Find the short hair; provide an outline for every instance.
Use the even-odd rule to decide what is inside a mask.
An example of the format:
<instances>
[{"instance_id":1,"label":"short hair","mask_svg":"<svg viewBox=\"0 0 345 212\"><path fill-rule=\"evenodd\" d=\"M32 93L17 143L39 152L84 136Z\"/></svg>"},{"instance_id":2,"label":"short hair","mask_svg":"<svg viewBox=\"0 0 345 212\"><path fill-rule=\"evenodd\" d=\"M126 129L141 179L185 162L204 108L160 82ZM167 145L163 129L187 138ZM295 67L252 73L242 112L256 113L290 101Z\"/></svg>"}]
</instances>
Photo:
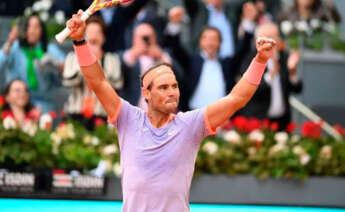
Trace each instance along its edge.
<instances>
[{"instance_id":1,"label":"short hair","mask_svg":"<svg viewBox=\"0 0 345 212\"><path fill-rule=\"evenodd\" d=\"M104 20L101 16L95 15L91 16L91 17L87 19L86 23L87 25L92 23L99 24L101 28L104 35L105 37L106 35L106 24Z\"/></svg>"},{"instance_id":2,"label":"short hair","mask_svg":"<svg viewBox=\"0 0 345 212\"><path fill-rule=\"evenodd\" d=\"M166 66L170 68L172 70L173 70L173 66L171 64L165 63L158 63L148 69L140 78L141 86L143 89L143 80L148 73L161 66ZM147 89L150 90L152 89L152 82L151 82Z\"/></svg>"},{"instance_id":3,"label":"short hair","mask_svg":"<svg viewBox=\"0 0 345 212\"><path fill-rule=\"evenodd\" d=\"M222 43L222 35L219 29L215 27L211 26L207 25L209 26L205 26L202 30L199 35L199 43L200 45L200 41L203 34L207 31L216 31L218 35L220 43Z\"/></svg>"}]
</instances>

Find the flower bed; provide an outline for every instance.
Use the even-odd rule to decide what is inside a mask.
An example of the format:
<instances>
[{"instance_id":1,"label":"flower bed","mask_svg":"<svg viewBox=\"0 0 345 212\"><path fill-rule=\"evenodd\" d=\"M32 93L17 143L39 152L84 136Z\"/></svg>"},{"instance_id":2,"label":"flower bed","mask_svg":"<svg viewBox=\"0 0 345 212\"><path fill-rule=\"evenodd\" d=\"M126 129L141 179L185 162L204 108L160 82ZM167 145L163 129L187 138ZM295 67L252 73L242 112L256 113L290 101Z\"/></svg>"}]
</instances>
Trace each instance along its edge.
<instances>
[{"instance_id":1,"label":"flower bed","mask_svg":"<svg viewBox=\"0 0 345 212\"><path fill-rule=\"evenodd\" d=\"M216 136L207 138L202 142L196 163L196 170L195 175L199 177L202 173L211 174L226 174L230 175L245 174L255 175L262 180L269 177L282 178L298 178L303 180L310 176L345 176L345 138L339 141L321 134L321 124L317 123L307 122L301 127L301 135L292 133L298 128L297 124L292 123L287 127L286 132L277 132L278 124L251 118L237 117L224 124L218 131ZM5 168L17 166L24 167L41 167L52 168L75 169L87 172L96 167L101 160L105 161L108 173L117 176L121 175L120 162L120 157L116 133L116 129L97 119L97 126L93 132L88 131L81 125L77 123L62 123L54 130L50 129L52 117L57 116L53 113L43 115L37 124L31 122L20 128L9 112L1 111L2 97L0 97L0 111L2 115L0 122L0 164ZM340 126L335 126L338 132L344 136L344 129Z\"/></svg>"}]
</instances>

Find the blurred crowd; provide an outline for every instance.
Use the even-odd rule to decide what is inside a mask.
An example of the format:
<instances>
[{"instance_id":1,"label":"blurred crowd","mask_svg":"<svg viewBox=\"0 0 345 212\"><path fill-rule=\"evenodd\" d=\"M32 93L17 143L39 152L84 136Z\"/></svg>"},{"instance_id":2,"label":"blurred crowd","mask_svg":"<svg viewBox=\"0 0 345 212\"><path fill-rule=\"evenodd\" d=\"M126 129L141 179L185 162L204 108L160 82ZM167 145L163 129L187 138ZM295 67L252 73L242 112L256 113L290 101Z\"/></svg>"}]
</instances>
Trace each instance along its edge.
<instances>
[{"instance_id":1,"label":"blurred crowd","mask_svg":"<svg viewBox=\"0 0 345 212\"><path fill-rule=\"evenodd\" d=\"M146 103L141 95L140 76L152 66L158 63L167 63L173 65L181 93L179 111L185 111L204 107L218 99L227 95L248 66L255 53L255 41L258 36L272 37L278 44L273 58L268 62L264 77L253 99L237 115L267 119L278 123L282 131L292 119L288 100L290 93L302 93L302 81L297 70L301 55L297 50L288 49L280 34L280 23L285 20L310 22L316 19L339 24L341 18L332 0L294 0L289 8L284 8L279 0L181 0L180 5L167 8L161 5L161 1L147 0L137 0L130 3L101 10L87 21L86 38L104 70L105 76L120 96L134 105L146 109ZM91 130L95 124L93 120L101 118L106 120L105 112L83 78L75 55L72 51L66 54L54 41L48 40L45 24L39 15L33 13L21 23L13 26L0 52L0 72L4 74L6 85L1 85L6 104L3 111L11 111L19 124L28 119L36 120L39 115L54 110L61 110L54 105L55 97L50 88L54 86L63 86L69 89L63 108L65 119L79 120ZM22 16L25 8L33 4L35 0L25 0L17 1L3 0L0 4L0 15L5 16ZM80 8L87 8L92 1L88 0L55 0L50 12L63 10L68 18Z\"/></svg>"}]
</instances>

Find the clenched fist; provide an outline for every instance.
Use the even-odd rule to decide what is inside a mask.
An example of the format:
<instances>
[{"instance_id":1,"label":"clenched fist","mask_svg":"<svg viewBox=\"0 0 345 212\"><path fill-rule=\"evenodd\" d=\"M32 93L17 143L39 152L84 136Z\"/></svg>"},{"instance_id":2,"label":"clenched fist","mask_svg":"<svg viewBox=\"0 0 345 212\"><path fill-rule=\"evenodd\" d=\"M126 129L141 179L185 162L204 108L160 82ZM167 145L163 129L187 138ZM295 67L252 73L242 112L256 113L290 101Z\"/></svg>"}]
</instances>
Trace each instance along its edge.
<instances>
[{"instance_id":1,"label":"clenched fist","mask_svg":"<svg viewBox=\"0 0 345 212\"><path fill-rule=\"evenodd\" d=\"M79 41L84 39L84 35L86 26L85 21L82 21L81 18L83 11L79 9L78 14L74 14L71 19L67 21L67 26L71 31L70 37L72 40Z\"/></svg>"},{"instance_id":2,"label":"clenched fist","mask_svg":"<svg viewBox=\"0 0 345 212\"><path fill-rule=\"evenodd\" d=\"M276 46L276 41L270 38L264 37L258 37L256 41L257 54L255 59L256 59L257 62L262 63L266 63L270 57L271 58L273 56Z\"/></svg>"}]
</instances>

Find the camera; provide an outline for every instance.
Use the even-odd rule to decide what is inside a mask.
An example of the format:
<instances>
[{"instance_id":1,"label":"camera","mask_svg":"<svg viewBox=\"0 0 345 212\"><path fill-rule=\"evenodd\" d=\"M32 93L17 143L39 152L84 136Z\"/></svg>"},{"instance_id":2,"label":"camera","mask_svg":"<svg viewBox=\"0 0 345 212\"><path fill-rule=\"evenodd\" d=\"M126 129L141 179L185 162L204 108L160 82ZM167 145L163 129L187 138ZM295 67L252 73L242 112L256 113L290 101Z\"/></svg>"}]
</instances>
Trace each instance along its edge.
<instances>
[{"instance_id":1,"label":"camera","mask_svg":"<svg viewBox=\"0 0 345 212\"><path fill-rule=\"evenodd\" d=\"M149 46L150 44L150 37L146 35L147 36L143 36L142 38L146 45Z\"/></svg>"}]
</instances>

